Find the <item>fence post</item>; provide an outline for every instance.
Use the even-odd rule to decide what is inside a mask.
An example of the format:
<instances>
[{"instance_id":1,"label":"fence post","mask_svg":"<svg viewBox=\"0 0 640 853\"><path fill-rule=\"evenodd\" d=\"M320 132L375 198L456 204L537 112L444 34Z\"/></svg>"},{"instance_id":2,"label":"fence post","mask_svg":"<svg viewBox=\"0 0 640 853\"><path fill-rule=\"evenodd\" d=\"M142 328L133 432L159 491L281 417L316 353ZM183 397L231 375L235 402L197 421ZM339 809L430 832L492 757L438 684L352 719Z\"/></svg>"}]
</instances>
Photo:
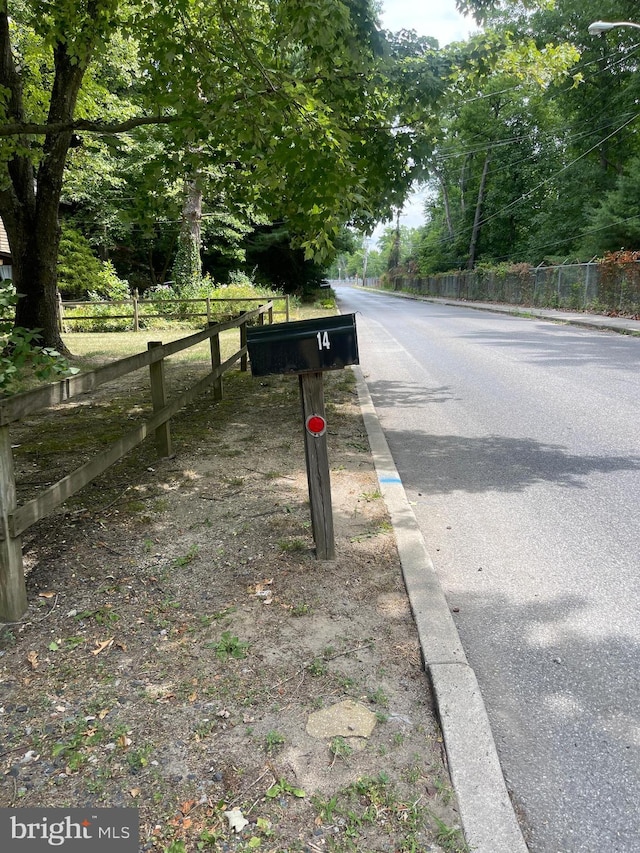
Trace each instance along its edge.
<instances>
[{"instance_id":1,"label":"fence post","mask_svg":"<svg viewBox=\"0 0 640 853\"><path fill-rule=\"evenodd\" d=\"M210 338L210 347L212 367L212 372L221 366L221 354L219 333L215 333ZM223 397L223 380L221 374L218 379L213 382L213 392L214 400L221 400ZM216 325L209 322L209 326Z\"/></svg>"},{"instance_id":2,"label":"fence post","mask_svg":"<svg viewBox=\"0 0 640 853\"><path fill-rule=\"evenodd\" d=\"M58 324L58 331L61 333L65 332L63 319L64 317L64 310L62 302L62 297L60 291L57 291L57 298L58 314L57 318Z\"/></svg>"},{"instance_id":3,"label":"fence post","mask_svg":"<svg viewBox=\"0 0 640 853\"><path fill-rule=\"evenodd\" d=\"M261 312L258 317L258 324L262 326L263 324L264 326L264 314L265 313ZM265 306L263 304L259 304L259 309L261 309Z\"/></svg>"},{"instance_id":4,"label":"fence post","mask_svg":"<svg viewBox=\"0 0 640 853\"><path fill-rule=\"evenodd\" d=\"M286 300L285 310L286 314L286 322L288 323L290 320L290 295L286 294L285 300Z\"/></svg>"},{"instance_id":5,"label":"fence post","mask_svg":"<svg viewBox=\"0 0 640 853\"><path fill-rule=\"evenodd\" d=\"M206 306L207 324L211 324L211 300L209 296L207 296L206 299Z\"/></svg>"},{"instance_id":6,"label":"fence post","mask_svg":"<svg viewBox=\"0 0 640 853\"><path fill-rule=\"evenodd\" d=\"M164 358L150 364L150 379L152 403L154 412L158 411L166 406L166 394L164 368ZM162 458L172 456L172 447L170 429L170 422L168 421L159 426L155 431L155 436L158 454ZM148 350L163 346L161 342L150 341L148 344Z\"/></svg>"},{"instance_id":7,"label":"fence post","mask_svg":"<svg viewBox=\"0 0 640 853\"><path fill-rule=\"evenodd\" d=\"M9 526L9 515L17 508L16 489L11 444L8 425L0 428L0 621L15 622L22 618L27 609L27 599L22 557L21 537L11 537Z\"/></svg>"},{"instance_id":8,"label":"fence post","mask_svg":"<svg viewBox=\"0 0 640 853\"><path fill-rule=\"evenodd\" d=\"M268 318L269 324L273 324L273 304L272 301L269 305L268 312Z\"/></svg>"},{"instance_id":9,"label":"fence post","mask_svg":"<svg viewBox=\"0 0 640 853\"><path fill-rule=\"evenodd\" d=\"M140 332L139 321L139 310L138 299L139 295L137 287L133 292L133 299L134 321L134 332Z\"/></svg>"},{"instance_id":10,"label":"fence post","mask_svg":"<svg viewBox=\"0 0 640 853\"><path fill-rule=\"evenodd\" d=\"M246 318L240 325L240 349L246 349L247 345L247 323ZM241 356L241 361L240 368L242 372L246 372L248 364L248 356L246 352Z\"/></svg>"}]
</instances>

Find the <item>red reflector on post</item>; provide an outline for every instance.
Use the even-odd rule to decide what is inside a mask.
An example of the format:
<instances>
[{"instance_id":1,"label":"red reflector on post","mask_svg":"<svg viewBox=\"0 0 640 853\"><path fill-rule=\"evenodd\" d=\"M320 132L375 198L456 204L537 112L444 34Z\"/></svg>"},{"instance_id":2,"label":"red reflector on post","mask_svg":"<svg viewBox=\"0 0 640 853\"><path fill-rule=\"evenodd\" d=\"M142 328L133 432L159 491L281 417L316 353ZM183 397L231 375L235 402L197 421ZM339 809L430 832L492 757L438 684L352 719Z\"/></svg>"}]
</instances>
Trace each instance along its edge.
<instances>
[{"instance_id":1,"label":"red reflector on post","mask_svg":"<svg viewBox=\"0 0 640 853\"><path fill-rule=\"evenodd\" d=\"M306 418L306 430L312 435L318 437L324 434L326 430L326 421L321 415L312 414Z\"/></svg>"}]
</instances>

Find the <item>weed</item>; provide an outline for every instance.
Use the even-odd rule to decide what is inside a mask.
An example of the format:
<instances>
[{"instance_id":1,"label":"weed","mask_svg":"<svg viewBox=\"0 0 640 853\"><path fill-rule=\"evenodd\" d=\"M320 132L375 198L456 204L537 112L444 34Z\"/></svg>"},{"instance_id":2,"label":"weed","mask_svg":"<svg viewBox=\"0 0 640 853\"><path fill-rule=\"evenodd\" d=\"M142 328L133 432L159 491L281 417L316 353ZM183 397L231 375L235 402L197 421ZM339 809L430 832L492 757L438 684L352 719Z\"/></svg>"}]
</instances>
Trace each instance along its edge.
<instances>
[{"instance_id":1,"label":"weed","mask_svg":"<svg viewBox=\"0 0 640 853\"><path fill-rule=\"evenodd\" d=\"M297 553L305 551L307 547L307 545L305 541L299 538L295 538L290 540L278 540L278 546L284 553Z\"/></svg>"},{"instance_id":2,"label":"weed","mask_svg":"<svg viewBox=\"0 0 640 853\"><path fill-rule=\"evenodd\" d=\"M148 766L149 762L149 758L153 750L152 745L147 745L134 750L127 753L127 763L132 772L136 773Z\"/></svg>"},{"instance_id":3,"label":"weed","mask_svg":"<svg viewBox=\"0 0 640 853\"><path fill-rule=\"evenodd\" d=\"M431 816L436 825L436 842L448 853L468 853L469 849L462 835L461 830L457 827L450 827L435 815Z\"/></svg>"},{"instance_id":4,"label":"weed","mask_svg":"<svg viewBox=\"0 0 640 853\"><path fill-rule=\"evenodd\" d=\"M312 805L317 809L319 819L323 823L329 823L333 822L335 814L338 808L338 796L334 795L331 799L325 801L316 795L311 798Z\"/></svg>"},{"instance_id":5,"label":"weed","mask_svg":"<svg viewBox=\"0 0 640 853\"><path fill-rule=\"evenodd\" d=\"M111 609L110 605L105 605L105 606L91 610L85 610L75 615L75 619L79 621L82 620L92 618L99 624L111 624L120 620L120 616Z\"/></svg>"},{"instance_id":6,"label":"weed","mask_svg":"<svg viewBox=\"0 0 640 853\"><path fill-rule=\"evenodd\" d=\"M344 675L339 675L335 677L339 686L341 686L344 691L348 692L352 690L356 687L357 683L355 679L351 677Z\"/></svg>"},{"instance_id":7,"label":"weed","mask_svg":"<svg viewBox=\"0 0 640 853\"><path fill-rule=\"evenodd\" d=\"M405 738L404 734L401 732L396 732L393 737L393 741L395 746L402 746L404 742Z\"/></svg>"},{"instance_id":8,"label":"weed","mask_svg":"<svg viewBox=\"0 0 640 853\"><path fill-rule=\"evenodd\" d=\"M453 792L450 786L438 779L435 779L433 783L436 791L445 805L450 804L453 798Z\"/></svg>"},{"instance_id":9,"label":"weed","mask_svg":"<svg viewBox=\"0 0 640 853\"><path fill-rule=\"evenodd\" d=\"M376 690L368 694L368 698L371 703L384 707L388 707L389 702L388 698L382 689L383 688L377 688Z\"/></svg>"},{"instance_id":10,"label":"weed","mask_svg":"<svg viewBox=\"0 0 640 853\"><path fill-rule=\"evenodd\" d=\"M275 730L271 730L266 734L265 751L270 755L281 749L285 742L284 736Z\"/></svg>"},{"instance_id":11,"label":"weed","mask_svg":"<svg viewBox=\"0 0 640 853\"><path fill-rule=\"evenodd\" d=\"M266 791L265 796L269 798L275 798L283 794L289 794L297 798L303 798L307 795L303 789L293 786L284 779L280 779Z\"/></svg>"},{"instance_id":12,"label":"weed","mask_svg":"<svg viewBox=\"0 0 640 853\"><path fill-rule=\"evenodd\" d=\"M327 667L324 662L323 662L316 657L307 667L308 672L313 676L318 677L325 675L327 672Z\"/></svg>"},{"instance_id":13,"label":"weed","mask_svg":"<svg viewBox=\"0 0 640 853\"><path fill-rule=\"evenodd\" d=\"M415 785L423 774L419 763L416 759L413 764L409 765L403 772L403 778L410 784Z\"/></svg>"},{"instance_id":14,"label":"weed","mask_svg":"<svg viewBox=\"0 0 640 853\"><path fill-rule=\"evenodd\" d=\"M232 635L230 631L223 631L220 641L206 643L204 647L215 649L216 657L221 660L225 660L229 657L240 659L246 657L249 643L240 641L238 637Z\"/></svg>"},{"instance_id":15,"label":"weed","mask_svg":"<svg viewBox=\"0 0 640 853\"><path fill-rule=\"evenodd\" d=\"M353 752L353 749L349 743L341 736L336 736L331 740L330 747L330 751L333 756L332 766L338 756L344 760L345 760L351 756Z\"/></svg>"},{"instance_id":16,"label":"weed","mask_svg":"<svg viewBox=\"0 0 640 853\"><path fill-rule=\"evenodd\" d=\"M300 604L292 607L291 611L291 615L295 617L299 617L311 614L312 610L311 606L308 604Z\"/></svg>"},{"instance_id":17,"label":"weed","mask_svg":"<svg viewBox=\"0 0 640 853\"><path fill-rule=\"evenodd\" d=\"M379 489L376 489L369 492L364 492L361 496L365 501L369 502L380 499L383 496Z\"/></svg>"},{"instance_id":18,"label":"weed","mask_svg":"<svg viewBox=\"0 0 640 853\"><path fill-rule=\"evenodd\" d=\"M8 628L3 629L5 630L0 630L0 641L2 644L2 646L8 648L13 646L17 643L15 632Z\"/></svg>"},{"instance_id":19,"label":"weed","mask_svg":"<svg viewBox=\"0 0 640 853\"><path fill-rule=\"evenodd\" d=\"M62 758L69 769L73 771L78 770L87 763L92 747L101 742L105 736L105 729L100 726L92 726L83 719L66 740L57 741L53 746L51 753L53 758Z\"/></svg>"},{"instance_id":20,"label":"weed","mask_svg":"<svg viewBox=\"0 0 640 853\"><path fill-rule=\"evenodd\" d=\"M224 838L223 834L219 831L203 830L200 835L200 839L197 845L197 850L203 850L208 845L214 846L218 850L218 845Z\"/></svg>"},{"instance_id":21,"label":"weed","mask_svg":"<svg viewBox=\"0 0 640 853\"><path fill-rule=\"evenodd\" d=\"M198 546L194 544L189 549L186 554L175 559L172 565L173 568L177 568L185 566L192 562L198 554L199 550Z\"/></svg>"}]
</instances>

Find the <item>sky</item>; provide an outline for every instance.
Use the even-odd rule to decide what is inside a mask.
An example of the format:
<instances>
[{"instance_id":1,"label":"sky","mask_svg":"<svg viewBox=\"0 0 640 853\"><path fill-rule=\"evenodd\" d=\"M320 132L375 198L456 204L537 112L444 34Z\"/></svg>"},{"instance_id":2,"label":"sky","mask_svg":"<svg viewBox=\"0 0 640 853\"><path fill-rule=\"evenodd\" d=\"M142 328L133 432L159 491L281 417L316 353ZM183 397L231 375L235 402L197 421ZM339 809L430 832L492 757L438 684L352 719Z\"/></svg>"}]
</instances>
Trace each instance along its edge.
<instances>
[{"instance_id":1,"label":"sky","mask_svg":"<svg viewBox=\"0 0 640 853\"><path fill-rule=\"evenodd\" d=\"M383 10L381 16L382 23L385 28L394 31L402 29L415 29L419 35L430 36L438 39L441 47L455 41L464 39L476 29L473 21L465 18L458 13L455 6L455 0L383 0Z\"/></svg>"},{"instance_id":2,"label":"sky","mask_svg":"<svg viewBox=\"0 0 640 853\"><path fill-rule=\"evenodd\" d=\"M463 40L478 29L473 20L465 18L458 13L455 6L455 0L383 0L383 10L381 16L381 22L384 28L394 31L402 29L414 29L419 35L430 36L437 39L441 47L454 41ZM411 227L417 227L423 224L424 191L412 195L405 206L400 220L402 224ZM376 229L373 236L377 237L389 223Z\"/></svg>"}]
</instances>

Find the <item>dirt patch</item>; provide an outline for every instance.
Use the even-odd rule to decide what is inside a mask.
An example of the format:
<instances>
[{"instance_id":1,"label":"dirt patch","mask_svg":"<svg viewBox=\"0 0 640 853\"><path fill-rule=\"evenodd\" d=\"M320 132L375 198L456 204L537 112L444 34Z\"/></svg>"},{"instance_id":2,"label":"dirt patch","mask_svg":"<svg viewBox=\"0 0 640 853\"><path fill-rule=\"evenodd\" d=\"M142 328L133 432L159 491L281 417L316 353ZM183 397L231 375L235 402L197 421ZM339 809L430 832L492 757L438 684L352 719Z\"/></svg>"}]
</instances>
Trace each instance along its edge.
<instances>
[{"instance_id":1,"label":"dirt patch","mask_svg":"<svg viewBox=\"0 0 640 853\"><path fill-rule=\"evenodd\" d=\"M297 378L275 377L260 381L236 372L225 381L225 399L217 404L206 394L173 421L174 458L157 461L152 439L69 502L63 510L29 530L24 538L30 610L21 624L0 628L0 806L134 806L140 810L141 850L395 851L464 850L455 802L403 582L393 534L377 484L350 370L326 376L330 458L338 560L317 562L311 537ZM147 396L131 382L30 419L13 433L21 502L64 473L148 410ZM321 736L308 725L311 714L337 705L376 715L372 732L364 737L343 709L342 727ZM186 388L198 366L171 367L171 382ZM229 814L242 816L235 832Z\"/></svg>"}]
</instances>

